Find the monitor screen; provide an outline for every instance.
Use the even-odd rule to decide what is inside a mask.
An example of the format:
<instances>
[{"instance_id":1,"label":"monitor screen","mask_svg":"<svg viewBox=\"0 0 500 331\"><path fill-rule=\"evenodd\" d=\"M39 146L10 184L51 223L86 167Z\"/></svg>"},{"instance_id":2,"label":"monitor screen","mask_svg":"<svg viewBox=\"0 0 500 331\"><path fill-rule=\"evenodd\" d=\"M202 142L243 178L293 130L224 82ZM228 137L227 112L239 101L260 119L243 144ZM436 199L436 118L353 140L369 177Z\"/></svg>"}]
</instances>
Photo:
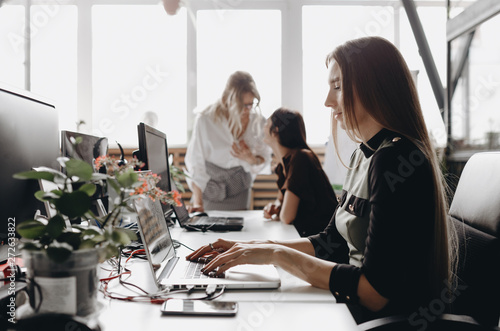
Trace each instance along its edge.
<instances>
[{"instance_id":1,"label":"monitor screen","mask_svg":"<svg viewBox=\"0 0 500 331\"><path fill-rule=\"evenodd\" d=\"M108 139L104 137L99 137L82 133L63 130L61 133L61 154L64 156L84 161L88 163L94 168L94 161L100 156L106 156L108 153ZM106 187L104 186L97 185L95 194L93 196L92 205L91 209L96 215L100 214L97 200L99 199L102 203L106 211L109 207L108 194ZM71 138L81 138L81 142L75 145L71 142ZM101 172L105 172L104 168L99 171Z\"/></svg>"},{"instance_id":2,"label":"monitor screen","mask_svg":"<svg viewBox=\"0 0 500 331\"><path fill-rule=\"evenodd\" d=\"M28 171L35 167L46 166L56 169L60 169L56 158L60 155L58 115L54 105L40 97L25 91L18 90L0 84L0 181L1 185L0 196L1 209L0 230L0 241L4 242L12 225L16 225L27 219L32 219L36 211L40 210L41 214L47 215L44 205L34 197L33 193L40 189L37 181L13 179L13 174L23 171Z\"/></svg>"},{"instance_id":3,"label":"monitor screen","mask_svg":"<svg viewBox=\"0 0 500 331\"><path fill-rule=\"evenodd\" d=\"M104 137L99 137L82 133L63 130L61 133L61 155L85 161L93 166L95 159L100 156L104 156L108 154L108 139ZM75 146L71 143L71 138L79 138L83 140Z\"/></svg>"},{"instance_id":4,"label":"monitor screen","mask_svg":"<svg viewBox=\"0 0 500 331\"><path fill-rule=\"evenodd\" d=\"M145 164L142 170L150 170L154 173L158 174L161 178L160 182L156 186L165 191L170 191L170 176L168 160L168 149L167 145L166 134L141 122L138 126L139 150L139 160ZM165 215L171 214L172 212L171 206L162 204L163 211Z\"/></svg>"}]
</instances>

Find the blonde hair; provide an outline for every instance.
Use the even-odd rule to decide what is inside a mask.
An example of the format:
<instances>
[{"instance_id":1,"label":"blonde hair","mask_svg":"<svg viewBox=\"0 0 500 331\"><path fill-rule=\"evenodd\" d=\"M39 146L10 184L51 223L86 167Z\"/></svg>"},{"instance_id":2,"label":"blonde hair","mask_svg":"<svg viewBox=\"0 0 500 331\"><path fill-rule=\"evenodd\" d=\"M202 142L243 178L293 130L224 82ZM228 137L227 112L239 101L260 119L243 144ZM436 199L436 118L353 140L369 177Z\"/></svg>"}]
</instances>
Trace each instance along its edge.
<instances>
[{"instance_id":1,"label":"blonde hair","mask_svg":"<svg viewBox=\"0 0 500 331\"><path fill-rule=\"evenodd\" d=\"M240 137L243 132L243 126L241 120L241 113L244 109L243 98L244 93L252 93L256 102L252 111L259 111L260 96L252 76L248 72L240 71L236 71L229 77L221 98L216 102L213 114L215 120L227 119L231 133L236 140Z\"/></svg>"},{"instance_id":2,"label":"blonde hair","mask_svg":"<svg viewBox=\"0 0 500 331\"><path fill-rule=\"evenodd\" d=\"M341 71L341 86L343 98L343 116L347 134L354 140L361 140L357 121L354 112L354 101L356 96L368 113L383 127L404 136L415 144L429 161L433 174L435 210L435 218L433 247L429 258L432 262L429 278L432 286L433 294L440 295L444 279L453 284L455 254L450 236L453 237L452 225L448 232L446 186L438 159L431 142L421 109L415 84L405 61L397 48L391 42L379 37L366 37L349 41L337 47L334 51L327 55L326 63L328 68L332 61L336 61ZM332 132L334 139L334 143L337 149L337 125L332 120Z\"/></svg>"}]
</instances>

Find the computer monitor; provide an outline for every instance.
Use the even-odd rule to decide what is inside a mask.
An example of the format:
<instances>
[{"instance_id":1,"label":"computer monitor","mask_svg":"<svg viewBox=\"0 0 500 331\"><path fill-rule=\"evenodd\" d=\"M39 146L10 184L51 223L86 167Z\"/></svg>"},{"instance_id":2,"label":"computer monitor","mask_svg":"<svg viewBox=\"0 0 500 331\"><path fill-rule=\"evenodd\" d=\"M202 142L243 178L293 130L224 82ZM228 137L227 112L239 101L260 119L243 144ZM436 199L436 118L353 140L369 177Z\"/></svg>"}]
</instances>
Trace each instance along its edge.
<instances>
[{"instance_id":1,"label":"computer monitor","mask_svg":"<svg viewBox=\"0 0 500 331\"><path fill-rule=\"evenodd\" d=\"M0 222L0 242L5 242L13 227L27 219L33 219L34 215L37 210L46 215L45 205L34 197L34 193L39 190L38 181L13 179L13 174L24 171L28 171L35 167L46 166L56 169L60 169L56 158L60 155L58 115L54 105L47 100L31 93L13 88L0 83L0 181L1 185L0 194L1 217Z\"/></svg>"},{"instance_id":2,"label":"computer monitor","mask_svg":"<svg viewBox=\"0 0 500 331\"><path fill-rule=\"evenodd\" d=\"M139 160L145 164L142 170L150 170L154 173L158 174L161 178L160 182L156 186L165 191L170 191L170 176L168 158L168 149L167 145L166 134L156 129L141 122L138 126L139 151L138 156ZM172 213L172 209L171 206L162 204L163 211L167 220Z\"/></svg>"},{"instance_id":3,"label":"computer monitor","mask_svg":"<svg viewBox=\"0 0 500 331\"><path fill-rule=\"evenodd\" d=\"M71 157L77 159L82 160L92 165L93 165L95 160L100 156L104 156L108 154L108 139L105 137L99 137L82 133L63 130L61 133L61 152L63 156ZM81 142L75 146L71 142L71 138L81 138Z\"/></svg>"},{"instance_id":4,"label":"computer monitor","mask_svg":"<svg viewBox=\"0 0 500 331\"><path fill-rule=\"evenodd\" d=\"M105 137L100 137L88 134L64 130L61 130L61 154L64 156L84 161L93 166L96 159L100 156L106 156L108 153L108 139ZM96 191L92 197L92 205L91 210L97 215L101 215L107 211L109 207L108 195L106 188L99 185L97 185ZM81 142L75 145L71 142L72 138L80 138ZM100 210L99 201L103 203L104 211ZM100 172L105 172L105 169L101 169Z\"/></svg>"}]
</instances>

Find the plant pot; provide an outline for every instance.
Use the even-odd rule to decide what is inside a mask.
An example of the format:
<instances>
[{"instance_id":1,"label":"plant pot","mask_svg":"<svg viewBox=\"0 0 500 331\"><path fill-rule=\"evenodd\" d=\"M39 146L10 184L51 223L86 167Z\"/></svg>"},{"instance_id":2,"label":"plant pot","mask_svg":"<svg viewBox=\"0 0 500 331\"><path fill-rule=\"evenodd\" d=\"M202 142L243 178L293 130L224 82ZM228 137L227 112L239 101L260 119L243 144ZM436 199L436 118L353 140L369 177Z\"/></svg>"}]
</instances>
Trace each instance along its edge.
<instances>
[{"instance_id":1,"label":"plant pot","mask_svg":"<svg viewBox=\"0 0 500 331\"><path fill-rule=\"evenodd\" d=\"M85 316L94 313L97 307L97 295L99 287L97 272L97 268L99 261L99 251L95 249L74 251L68 259L62 263L57 263L47 257L44 252L36 251L23 251L23 255L24 263L27 269L27 277L39 285L42 293L42 301L38 312L53 312L64 313L72 315ZM31 284L29 288L30 305L34 310L40 304L40 294L36 286Z\"/></svg>"}]
</instances>

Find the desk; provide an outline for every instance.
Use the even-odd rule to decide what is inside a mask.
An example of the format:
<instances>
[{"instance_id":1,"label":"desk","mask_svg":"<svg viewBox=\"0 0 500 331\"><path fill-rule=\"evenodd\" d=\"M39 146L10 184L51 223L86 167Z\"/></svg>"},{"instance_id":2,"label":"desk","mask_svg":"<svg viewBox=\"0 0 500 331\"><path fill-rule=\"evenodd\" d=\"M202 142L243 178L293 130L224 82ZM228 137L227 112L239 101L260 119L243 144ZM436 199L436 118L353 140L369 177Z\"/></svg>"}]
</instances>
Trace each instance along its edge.
<instances>
[{"instance_id":1,"label":"desk","mask_svg":"<svg viewBox=\"0 0 500 331\"><path fill-rule=\"evenodd\" d=\"M309 328L323 328L327 325L338 330L356 330L356 324L345 305L335 303L335 299L329 291L316 288L304 281L278 268L282 283L280 288L273 290L228 290L217 300L234 301L239 302L239 311L236 317L208 317L162 316L159 305L125 302L100 298L101 312L99 319L103 331L114 330L166 330L167 325L171 329L177 326L185 330L197 328L204 330L293 330ZM245 217L245 225L242 231L226 232L197 232L187 231L177 226L170 229L173 238L194 249L220 238L235 240L264 239L270 238L279 240L296 239L298 235L294 227L281 222L266 220L262 217L262 211L239 211L235 212L209 212L210 216L228 216L237 214ZM148 264L143 261L134 261L133 274L130 281L151 292L156 290ZM182 246L177 252L181 258L190 251ZM119 291L119 285L115 281L111 290Z\"/></svg>"}]
</instances>

